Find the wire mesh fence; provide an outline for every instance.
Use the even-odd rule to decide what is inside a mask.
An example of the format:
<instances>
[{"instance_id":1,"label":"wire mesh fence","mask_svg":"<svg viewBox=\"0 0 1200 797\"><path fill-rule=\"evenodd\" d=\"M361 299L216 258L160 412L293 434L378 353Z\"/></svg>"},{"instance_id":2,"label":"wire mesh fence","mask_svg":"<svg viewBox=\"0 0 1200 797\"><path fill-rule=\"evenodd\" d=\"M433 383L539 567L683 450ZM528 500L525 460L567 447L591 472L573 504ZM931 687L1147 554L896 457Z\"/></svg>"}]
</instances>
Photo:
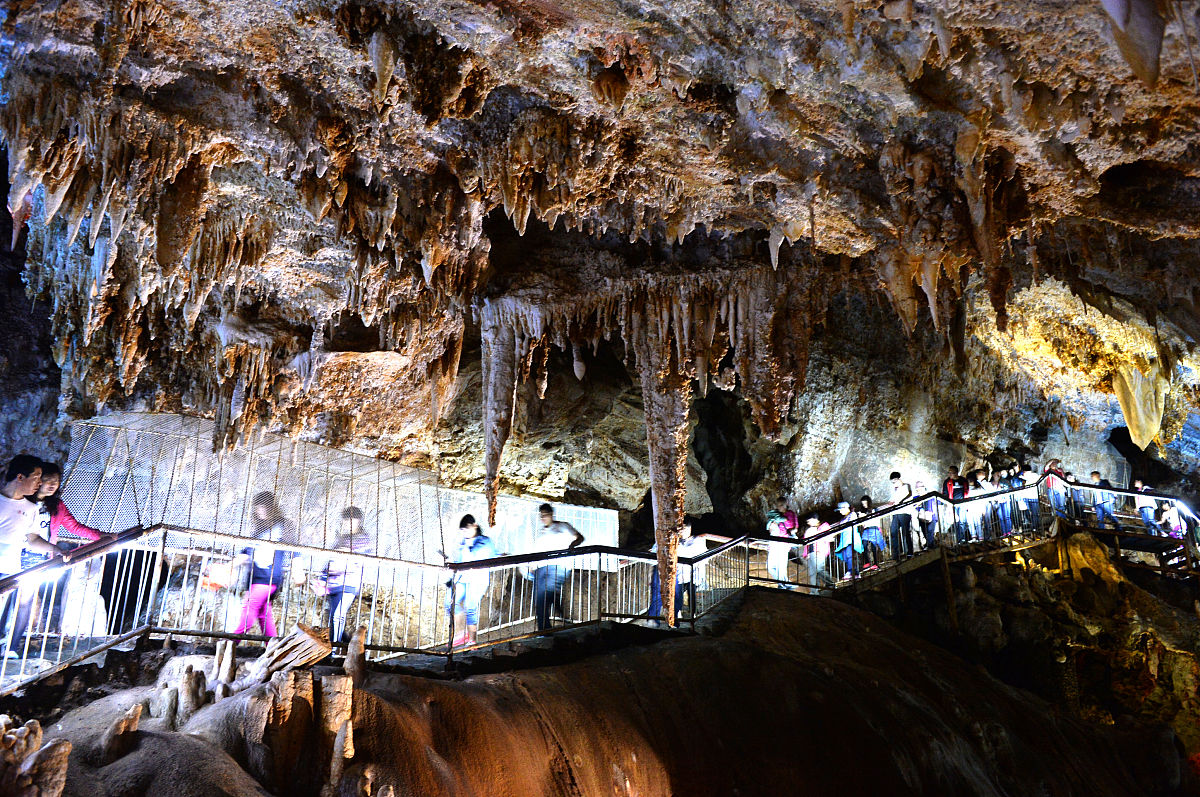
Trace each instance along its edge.
<instances>
[{"instance_id":1,"label":"wire mesh fence","mask_svg":"<svg viewBox=\"0 0 1200 797\"><path fill-rule=\"evenodd\" d=\"M362 514L362 528L373 542L366 554L424 564L443 564L442 552L457 544L459 520L465 513L486 519L486 504L483 495L439 486L435 473L265 432L232 451L212 450L212 421L171 414L149 413L115 413L74 424L69 472L61 496L82 523L106 531L159 524L244 537L263 529L256 526L255 504L270 499L287 525L289 543L327 549L335 547L346 531L343 514L354 507ZM527 551L537 531L538 499L501 495L496 528L488 530L502 553ZM557 518L574 524L591 544L617 545L617 513L613 510L554 503Z\"/></svg>"}]
</instances>

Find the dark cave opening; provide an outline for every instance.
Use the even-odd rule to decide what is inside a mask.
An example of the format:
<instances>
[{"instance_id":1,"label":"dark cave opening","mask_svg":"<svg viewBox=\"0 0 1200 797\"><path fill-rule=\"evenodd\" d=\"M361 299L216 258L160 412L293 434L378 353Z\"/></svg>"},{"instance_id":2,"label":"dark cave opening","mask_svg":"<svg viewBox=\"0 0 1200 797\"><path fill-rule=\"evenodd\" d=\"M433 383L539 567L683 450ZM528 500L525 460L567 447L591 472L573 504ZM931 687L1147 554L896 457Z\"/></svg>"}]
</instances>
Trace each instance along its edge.
<instances>
[{"instance_id":1,"label":"dark cave opening","mask_svg":"<svg viewBox=\"0 0 1200 797\"><path fill-rule=\"evenodd\" d=\"M1134 479L1140 479L1152 488L1159 491L1174 492L1181 489L1186 493L1193 495L1200 493L1200 486L1195 479L1177 470L1156 456L1157 444L1152 444L1144 451L1134 444L1127 427L1117 426L1109 435L1108 441L1129 462L1131 469L1130 485Z\"/></svg>"},{"instance_id":2,"label":"dark cave opening","mask_svg":"<svg viewBox=\"0 0 1200 797\"><path fill-rule=\"evenodd\" d=\"M707 490L714 510L698 520L697 532L710 532L733 536L753 532L748 526L740 506L747 491L757 483L761 476L755 467L746 443L746 422L740 399L732 392L711 388L706 396L698 396L693 400L698 422L693 432L692 447L699 464L707 476Z\"/></svg>"}]
</instances>

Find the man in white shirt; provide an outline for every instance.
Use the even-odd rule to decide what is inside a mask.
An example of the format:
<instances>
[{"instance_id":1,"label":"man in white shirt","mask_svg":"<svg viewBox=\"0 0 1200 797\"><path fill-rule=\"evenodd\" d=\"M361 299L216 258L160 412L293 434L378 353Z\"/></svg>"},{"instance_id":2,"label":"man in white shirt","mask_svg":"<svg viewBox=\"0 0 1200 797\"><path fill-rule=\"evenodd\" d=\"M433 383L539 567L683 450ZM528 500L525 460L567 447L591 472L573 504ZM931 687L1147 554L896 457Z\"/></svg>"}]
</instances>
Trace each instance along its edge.
<instances>
[{"instance_id":1,"label":"man in white shirt","mask_svg":"<svg viewBox=\"0 0 1200 797\"><path fill-rule=\"evenodd\" d=\"M911 535L911 514L907 512L895 512L891 518L891 544L893 558L897 561L913 555ZM882 506L885 508L895 506L903 503L912 497L912 489L908 483L903 482L899 472L892 472L889 476L892 488L892 500Z\"/></svg>"},{"instance_id":2,"label":"man in white shirt","mask_svg":"<svg viewBox=\"0 0 1200 797\"><path fill-rule=\"evenodd\" d=\"M537 567L534 571L534 605L538 631L545 630L550 626L551 611L555 610L562 616L561 594L563 583L569 575L571 568L552 559L551 563ZM584 536L569 523L554 520L554 510L550 504L542 504L539 508L539 518L543 528L534 540L529 552L537 553L563 550L576 547L584 541Z\"/></svg>"},{"instance_id":3,"label":"man in white shirt","mask_svg":"<svg viewBox=\"0 0 1200 797\"><path fill-rule=\"evenodd\" d=\"M21 552L23 548L58 555L60 550L38 535L37 505L27 499L38 492L42 476L41 460L28 455L18 455L8 464L0 490L0 577L16 574L21 570ZM17 657L17 644L28 623L27 610L24 623L14 621L12 637L9 642L7 657ZM9 616L17 602L17 590L8 592L0 618L0 630L8 623Z\"/></svg>"}]
</instances>

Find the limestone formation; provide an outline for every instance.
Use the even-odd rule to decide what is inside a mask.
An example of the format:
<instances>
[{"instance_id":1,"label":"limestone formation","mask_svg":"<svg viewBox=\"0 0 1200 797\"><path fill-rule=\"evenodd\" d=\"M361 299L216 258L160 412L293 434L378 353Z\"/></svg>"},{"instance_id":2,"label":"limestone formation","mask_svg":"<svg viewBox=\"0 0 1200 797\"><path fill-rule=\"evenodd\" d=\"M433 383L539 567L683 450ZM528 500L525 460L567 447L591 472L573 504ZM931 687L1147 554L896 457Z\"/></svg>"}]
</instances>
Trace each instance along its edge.
<instances>
[{"instance_id":1,"label":"limestone formation","mask_svg":"<svg viewBox=\"0 0 1200 797\"><path fill-rule=\"evenodd\" d=\"M66 780L68 765L68 757L73 745L67 740L52 740L43 745L43 734L40 722L30 719L23 726L14 727L13 719L6 715L0 715L0 729L2 736L3 751L0 755L0 793L22 797L57 797L62 793Z\"/></svg>"}]
</instances>

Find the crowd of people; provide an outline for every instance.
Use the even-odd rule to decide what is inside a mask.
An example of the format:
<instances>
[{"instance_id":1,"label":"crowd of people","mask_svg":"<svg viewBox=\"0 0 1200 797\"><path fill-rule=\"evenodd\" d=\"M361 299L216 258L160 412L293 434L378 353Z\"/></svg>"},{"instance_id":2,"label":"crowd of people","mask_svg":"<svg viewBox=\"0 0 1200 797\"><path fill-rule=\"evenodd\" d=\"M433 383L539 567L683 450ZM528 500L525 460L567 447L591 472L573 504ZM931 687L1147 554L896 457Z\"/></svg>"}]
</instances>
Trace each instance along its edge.
<instances>
[{"instance_id":1,"label":"crowd of people","mask_svg":"<svg viewBox=\"0 0 1200 797\"><path fill-rule=\"evenodd\" d=\"M1123 529L1117 510L1131 510L1145 533L1180 538L1195 534L1197 521L1184 504L1159 495L1138 479L1130 491L1115 491L1097 470L1082 484L1055 459L1039 469L1036 465L995 470L975 469L962 476L953 466L932 493L922 481L908 483L900 472L890 474L888 499L877 506L868 494L856 502L840 501L827 518L820 512L809 513L803 522L782 495L767 514L766 568L770 578L783 584L804 583L788 576L789 560L798 558L814 586L852 578L934 547L995 539L1044 528L1046 508L1040 502L1037 485L1044 477L1050 513L1078 522L1093 517L1096 527ZM348 643L347 615L364 585L376 579L375 567L362 557L339 556L336 552L371 554L374 540L365 530L363 510L353 505L341 511L341 526L328 557L299 559L297 526L286 517L274 493L261 491L250 500L250 534L218 583L242 594L235 634L251 634L256 624L266 638L276 636L273 601L288 582L324 597L331 642ZM62 474L59 465L21 454L8 463L0 490L0 577L13 575L56 556L68 563L77 547L112 537L78 522L59 496ZM80 631L80 622L65 630L64 607L72 573L64 568L48 579L34 580L6 593L0 618L5 656L20 657L35 603L41 604L42 632L53 635ZM448 568L445 610L454 618L453 647L476 644L481 603L491 583L489 568ZM538 631L550 628L554 614L564 618L563 591L572 569L571 556L537 559L519 570L533 583L533 615ZM443 554L448 566L494 559L502 553L471 514L461 517L458 542ZM585 537L569 523L557 520L550 504L538 507L539 528L525 554L544 554L576 548ZM677 616L684 604L695 600L694 584L704 565L677 567L674 604ZM683 520L677 554L686 560L704 554L712 534L695 535L690 518ZM649 617L661 617L663 611L657 566L650 575Z\"/></svg>"},{"instance_id":2,"label":"crowd of people","mask_svg":"<svg viewBox=\"0 0 1200 797\"><path fill-rule=\"evenodd\" d=\"M799 548L811 581L823 583L854 577L940 545L954 545L997 539L1042 528L1043 520L1037 485L1045 477L1051 513L1076 522L1094 522L1096 527L1129 531L1116 516L1118 506L1135 510L1145 534L1183 539L1190 533L1194 536L1197 520L1182 503L1157 494L1140 480L1134 481L1131 493L1117 492L1098 470L1091 473L1089 482L1083 485L1061 467L1061 460L1052 459L1041 469L1036 464L991 470L979 467L963 475L952 466L936 492L951 502L942 501L919 480L910 485L898 471L890 473L890 498L879 506L866 494L853 507L849 501L839 501L833 518L823 519L821 511L809 514L801 532L797 514L789 508L787 496L780 496L766 516L768 577L787 583L789 559ZM789 543L779 538L798 540L806 544ZM992 499L966 501L990 495Z\"/></svg>"},{"instance_id":3,"label":"crowd of people","mask_svg":"<svg viewBox=\"0 0 1200 797\"><path fill-rule=\"evenodd\" d=\"M236 625L225 629L237 634L253 634L256 629L269 638L278 635L274 601L288 584L323 597L330 638L335 644L349 642L348 615L363 586L376 581L376 566L361 556L338 556L339 551L355 554L373 554L374 539L364 528L364 513L358 506L348 506L340 513L341 527L326 558L299 555L294 547L300 542L296 524L286 516L275 494L264 490L250 500L248 539L229 562L209 564L202 583L215 589L227 589L241 596ZM59 465L21 454L8 462L0 489L0 578L10 577L53 558L68 565L76 548L115 537L78 522L59 495L62 473ZM50 570L48 576L19 581L1 597L0 632L6 632L0 650L8 658L22 657L32 616L43 618L37 633L53 636L114 633L111 622L82 617L85 607L103 617L112 594L98 594L84 601L84 588L100 592L92 582L72 584L72 568ZM489 569L453 569L446 583L446 611L454 616L454 646L476 643L481 602L491 582ZM522 571L533 583L534 614L538 631L550 628L554 613L563 618L562 591L571 571L569 557L543 562ZM458 543L443 555L448 565L495 558L501 553L472 515L461 517ZM549 552L577 547L585 538L573 525L555 519L552 505L539 506L539 529L527 553ZM65 619L63 610L70 592L72 608Z\"/></svg>"}]
</instances>

